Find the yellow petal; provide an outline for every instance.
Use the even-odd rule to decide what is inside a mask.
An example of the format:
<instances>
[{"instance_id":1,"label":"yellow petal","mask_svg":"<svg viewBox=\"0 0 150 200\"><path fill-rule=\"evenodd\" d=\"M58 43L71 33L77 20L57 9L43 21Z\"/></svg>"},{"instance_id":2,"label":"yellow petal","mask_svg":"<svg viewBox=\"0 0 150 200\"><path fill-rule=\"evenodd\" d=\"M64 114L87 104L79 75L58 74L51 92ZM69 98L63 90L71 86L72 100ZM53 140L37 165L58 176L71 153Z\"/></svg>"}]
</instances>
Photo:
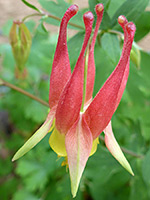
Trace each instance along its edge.
<instances>
[{"instance_id":1,"label":"yellow petal","mask_svg":"<svg viewBox=\"0 0 150 200\"><path fill-rule=\"evenodd\" d=\"M97 145L99 144L99 137L97 137L93 142L92 149L90 155L91 156L95 153L97 149Z\"/></svg>"},{"instance_id":2,"label":"yellow petal","mask_svg":"<svg viewBox=\"0 0 150 200\"><path fill-rule=\"evenodd\" d=\"M49 143L51 147L53 150L54 151L56 152L58 156L66 157L67 155L65 144L65 136L64 134L60 134L58 130L55 128L54 129L49 139Z\"/></svg>"}]
</instances>

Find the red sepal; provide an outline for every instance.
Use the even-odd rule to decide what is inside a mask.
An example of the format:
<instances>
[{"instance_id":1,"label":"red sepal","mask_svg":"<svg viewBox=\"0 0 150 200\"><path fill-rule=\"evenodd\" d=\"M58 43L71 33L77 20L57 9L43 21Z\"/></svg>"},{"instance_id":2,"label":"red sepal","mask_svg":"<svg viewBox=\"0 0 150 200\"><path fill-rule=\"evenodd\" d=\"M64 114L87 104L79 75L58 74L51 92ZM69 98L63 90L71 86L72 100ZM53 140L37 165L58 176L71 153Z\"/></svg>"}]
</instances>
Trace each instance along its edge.
<instances>
[{"instance_id":1,"label":"red sepal","mask_svg":"<svg viewBox=\"0 0 150 200\"><path fill-rule=\"evenodd\" d=\"M88 12L83 15L85 26L86 31L84 40L81 52L79 57L72 75L61 95L56 112L56 126L58 130L62 133L66 134L71 127L75 122L78 119L82 102L83 90L84 67L83 63L85 50L89 40L92 29L93 20L94 18L92 13Z\"/></svg>"},{"instance_id":2,"label":"red sepal","mask_svg":"<svg viewBox=\"0 0 150 200\"><path fill-rule=\"evenodd\" d=\"M103 86L87 109L84 115L88 125L89 126L92 133L94 139L101 133L108 124L112 117L112 116L116 109L118 105L124 90L127 81L128 75L128 66L131 48L135 31L135 26L132 22L125 24L125 30L127 34L127 38L125 42L120 60L117 66L110 76L106 81Z\"/></svg>"},{"instance_id":3,"label":"red sepal","mask_svg":"<svg viewBox=\"0 0 150 200\"><path fill-rule=\"evenodd\" d=\"M71 72L69 59L68 52L66 36L67 34L67 25L69 20L76 14L78 10L78 6L76 5L71 5L67 10L62 19L60 27L60 31L57 45L55 53L53 62L51 75L50 80L49 102L50 108L51 108L57 104L61 93L66 83L70 77L71 76Z\"/></svg>"}]
</instances>

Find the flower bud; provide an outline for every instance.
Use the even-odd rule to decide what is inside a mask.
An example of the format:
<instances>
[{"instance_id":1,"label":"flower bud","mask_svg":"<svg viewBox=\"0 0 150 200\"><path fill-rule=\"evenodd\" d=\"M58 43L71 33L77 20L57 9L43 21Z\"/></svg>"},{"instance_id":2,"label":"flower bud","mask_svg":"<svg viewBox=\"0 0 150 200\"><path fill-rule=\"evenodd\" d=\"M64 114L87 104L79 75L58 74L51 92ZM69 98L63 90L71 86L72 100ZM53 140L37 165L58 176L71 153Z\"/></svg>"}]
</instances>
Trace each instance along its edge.
<instances>
[{"instance_id":1,"label":"flower bud","mask_svg":"<svg viewBox=\"0 0 150 200\"><path fill-rule=\"evenodd\" d=\"M32 41L30 33L28 29L24 23L17 21L16 22L14 21L12 26L10 32L9 36L12 49L13 54L15 59L16 65L16 77L18 78L22 77L25 78L26 71L25 66L25 64L28 58L31 46L31 43Z\"/></svg>"}]
</instances>

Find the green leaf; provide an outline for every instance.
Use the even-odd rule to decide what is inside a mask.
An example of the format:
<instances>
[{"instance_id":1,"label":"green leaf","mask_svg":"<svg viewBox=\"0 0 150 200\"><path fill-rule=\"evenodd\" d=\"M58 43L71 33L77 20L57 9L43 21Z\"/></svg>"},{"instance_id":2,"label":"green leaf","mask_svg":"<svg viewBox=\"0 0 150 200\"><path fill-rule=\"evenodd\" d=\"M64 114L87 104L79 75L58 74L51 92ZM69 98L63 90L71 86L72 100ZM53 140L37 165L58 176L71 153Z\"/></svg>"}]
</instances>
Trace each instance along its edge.
<instances>
[{"instance_id":1,"label":"green leaf","mask_svg":"<svg viewBox=\"0 0 150 200\"><path fill-rule=\"evenodd\" d=\"M112 18L112 21L111 26L114 27L117 23L117 18L121 15L125 15L128 20L131 21L135 21L139 16L140 18L140 16L145 9L148 4L149 0L135 0L129 1L131 0L126 0L120 7L116 12Z\"/></svg>"},{"instance_id":2,"label":"green leaf","mask_svg":"<svg viewBox=\"0 0 150 200\"><path fill-rule=\"evenodd\" d=\"M99 144L96 152L93 156L89 158L89 160L87 164L87 168L85 172L85 176L91 179L100 180L101 184L103 184L107 183L111 176L117 172L120 171L124 170L113 157L108 151L106 148L102 147L102 144ZM128 174L128 172L125 173ZM93 169L94 167L94 171Z\"/></svg>"},{"instance_id":3,"label":"green leaf","mask_svg":"<svg viewBox=\"0 0 150 200\"><path fill-rule=\"evenodd\" d=\"M115 13L119 8L126 0L118 0L120 1L116 0L111 0L107 11L110 17L112 18Z\"/></svg>"},{"instance_id":4,"label":"green leaf","mask_svg":"<svg viewBox=\"0 0 150 200\"><path fill-rule=\"evenodd\" d=\"M108 56L104 49L101 47L99 46L101 45L96 44L95 49L95 54L94 58L95 56L96 72L96 78L95 82L94 91L93 98L99 90L100 90L100 88L104 83L111 73L115 67L115 66Z\"/></svg>"},{"instance_id":5,"label":"green leaf","mask_svg":"<svg viewBox=\"0 0 150 200\"><path fill-rule=\"evenodd\" d=\"M67 175L65 175L62 177L55 181L57 182L52 182L52 180L50 181L49 186L48 192L46 197L45 200L49 200L53 199L58 200L72 200L72 196L70 190L70 183L69 176ZM82 192L84 191L79 191L76 198L74 199L78 200L82 200L84 199L83 196Z\"/></svg>"},{"instance_id":6,"label":"green leaf","mask_svg":"<svg viewBox=\"0 0 150 200\"><path fill-rule=\"evenodd\" d=\"M28 2L25 0L21 0L24 4L33 9L39 12L40 12L40 10L32 4Z\"/></svg>"},{"instance_id":7,"label":"green leaf","mask_svg":"<svg viewBox=\"0 0 150 200\"><path fill-rule=\"evenodd\" d=\"M145 200L149 199L148 196L147 192L148 192L147 188L146 188L141 176L138 174L132 179L131 185L132 185L129 199L130 200L136 199L139 200L137 199L141 200L139 199Z\"/></svg>"},{"instance_id":8,"label":"green leaf","mask_svg":"<svg viewBox=\"0 0 150 200\"><path fill-rule=\"evenodd\" d=\"M147 152L145 157L143 161L142 168L142 175L145 182L149 187L150 185L150 148L148 152Z\"/></svg>"},{"instance_id":9,"label":"green leaf","mask_svg":"<svg viewBox=\"0 0 150 200\"><path fill-rule=\"evenodd\" d=\"M76 61L77 63L78 56L79 56L83 41L84 37L84 33L82 32L80 32L78 33L69 40L68 45L69 57L71 61L71 68L73 69L75 65Z\"/></svg>"},{"instance_id":10,"label":"green leaf","mask_svg":"<svg viewBox=\"0 0 150 200\"><path fill-rule=\"evenodd\" d=\"M145 88L147 86L148 91L147 92L150 90L148 88L150 87L150 83L149 79L150 69L149 65L150 61L150 54L145 52L141 51L141 68L142 66L141 71L142 76L146 83L144 84ZM149 95L150 93L150 92L148 93Z\"/></svg>"},{"instance_id":11,"label":"green leaf","mask_svg":"<svg viewBox=\"0 0 150 200\"><path fill-rule=\"evenodd\" d=\"M1 177L2 182L0 188L0 198L4 200L6 200L10 199L10 197L15 193L13 192L17 190L18 180L13 177L12 173L9 173L11 174L7 174L9 175L5 177ZM6 167L5 168L8 166L3 164L5 163L1 164ZM11 176L11 178L8 178L8 176ZM5 180L3 183L3 179Z\"/></svg>"},{"instance_id":12,"label":"green leaf","mask_svg":"<svg viewBox=\"0 0 150 200\"><path fill-rule=\"evenodd\" d=\"M39 198L31 193L25 189L21 189L19 190L18 190L15 192L13 197L12 200L39 200Z\"/></svg>"},{"instance_id":13,"label":"green leaf","mask_svg":"<svg viewBox=\"0 0 150 200\"><path fill-rule=\"evenodd\" d=\"M53 175L57 169L61 166L61 163L62 159L57 160L57 155L53 152L51 151L49 146L48 141L49 136L47 136L41 143L40 145L39 145L31 152L25 157L19 160L18 163L16 170L16 173L23 179L25 186L25 188L29 191L43 190L46 186L49 180L49 177L53 176Z\"/></svg>"},{"instance_id":14,"label":"green leaf","mask_svg":"<svg viewBox=\"0 0 150 200\"><path fill-rule=\"evenodd\" d=\"M119 59L120 55L120 48L119 41L116 35L108 33L106 33L102 36L101 40L101 43L102 47L106 53L107 55L114 65L116 65Z\"/></svg>"},{"instance_id":15,"label":"green leaf","mask_svg":"<svg viewBox=\"0 0 150 200\"><path fill-rule=\"evenodd\" d=\"M105 30L109 29L111 25L111 20L107 12L108 11L104 12L103 17L103 19L101 24L100 29Z\"/></svg>"},{"instance_id":16,"label":"green leaf","mask_svg":"<svg viewBox=\"0 0 150 200\"><path fill-rule=\"evenodd\" d=\"M108 193L112 195L113 192L120 190L121 187L124 187L124 183L125 185L129 180L130 175L122 168L120 166L117 162L107 150L100 144L98 147L97 151L93 156L89 158L89 159L86 170L83 175L91 181L89 183L87 182L88 185L91 193L94 200L99 200L99 196L102 199L107 199L106 196Z\"/></svg>"},{"instance_id":17,"label":"green leaf","mask_svg":"<svg viewBox=\"0 0 150 200\"><path fill-rule=\"evenodd\" d=\"M38 0L42 7L49 12L51 13L49 14L58 14L55 16L60 17L61 17L67 9L68 8L70 4L69 4L63 0L60 1L58 0L56 2L49 0Z\"/></svg>"},{"instance_id":18,"label":"green leaf","mask_svg":"<svg viewBox=\"0 0 150 200\"><path fill-rule=\"evenodd\" d=\"M150 32L150 11L145 11L141 16L136 22L136 31L137 29L135 36L135 41L137 41L141 40L144 36Z\"/></svg>"}]
</instances>

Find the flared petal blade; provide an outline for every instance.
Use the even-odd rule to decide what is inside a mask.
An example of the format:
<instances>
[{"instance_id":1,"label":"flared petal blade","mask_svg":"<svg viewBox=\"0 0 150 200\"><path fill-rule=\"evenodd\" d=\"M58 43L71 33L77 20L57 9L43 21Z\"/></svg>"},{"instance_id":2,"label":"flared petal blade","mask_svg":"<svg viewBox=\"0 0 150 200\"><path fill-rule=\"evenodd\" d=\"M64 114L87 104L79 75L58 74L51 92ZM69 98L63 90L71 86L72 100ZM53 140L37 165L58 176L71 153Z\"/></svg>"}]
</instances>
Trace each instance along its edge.
<instances>
[{"instance_id":1,"label":"flared petal blade","mask_svg":"<svg viewBox=\"0 0 150 200\"><path fill-rule=\"evenodd\" d=\"M128 75L129 60L130 54L131 49L135 31L135 25L131 22L127 23L125 27L127 35L127 39L125 41L123 48L122 54L119 62L117 66L110 76L106 81L103 86L87 109L84 115L88 125L89 126L94 138L98 137L98 136L104 129L108 124L120 101L127 81Z\"/></svg>"},{"instance_id":2,"label":"flared petal blade","mask_svg":"<svg viewBox=\"0 0 150 200\"><path fill-rule=\"evenodd\" d=\"M79 120L73 125L66 135L66 137L65 141L67 154L68 160L69 169L71 182L71 189L73 197L75 197L77 192L82 174L91 151L92 147L93 140L92 135L87 125L83 119L82 123L81 120Z\"/></svg>"},{"instance_id":3,"label":"flared petal blade","mask_svg":"<svg viewBox=\"0 0 150 200\"><path fill-rule=\"evenodd\" d=\"M97 151L97 147L99 143L99 137L98 137L93 141L92 148L90 155L91 156Z\"/></svg>"},{"instance_id":4,"label":"flared petal blade","mask_svg":"<svg viewBox=\"0 0 150 200\"><path fill-rule=\"evenodd\" d=\"M65 144L65 136L64 134L60 134L58 130L55 128L57 127L55 127L51 135L50 134L49 143L54 152L56 152L58 156L62 157L66 157L67 155Z\"/></svg>"},{"instance_id":5,"label":"flared petal blade","mask_svg":"<svg viewBox=\"0 0 150 200\"><path fill-rule=\"evenodd\" d=\"M50 85L49 100L50 108L57 104L61 93L66 83L69 79L71 75L70 63L69 60L67 44L67 38L66 40L67 34L67 25L69 20L76 14L78 10L78 6L74 5L71 5L67 10L62 19L60 27L60 31L57 45L53 62L51 75L50 80Z\"/></svg>"},{"instance_id":6,"label":"flared petal blade","mask_svg":"<svg viewBox=\"0 0 150 200\"><path fill-rule=\"evenodd\" d=\"M70 79L66 85L60 97L57 108L56 113L56 127L61 133L66 134L75 122L78 119L82 102L83 90L84 67L83 63L84 61L84 55L92 29L92 26L94 17L92 13L88 12L84 14L84 20L86 31L84 40L81 52L79 57L72 75Z\"/></svg>"},{"instance_id":7,"label":"flared petal blade","mask_svg":"<svg viewBox=\"0 0 150 200\"><path fill-rule=\"evenodd\" d=\"M111 125L111 121L105 129L104 128L105 138L105 142L106 146L110 152L115 158L129 173L134 176L134 174L132 170L130 165L124 155L121 149L114 136Z\"/></svg>"},{"instance_id":8,"label":"flared petal blade","mask_svg":"<svg viewBox=\"0 0 150 200\"><path fill-rule=\"evenodd\" d=\"M94 52L94 48L97 35L102 19L103 15L104 8L103 4L97 4L95 8L96 13L97 15L97 19L95 28L91 44L89 48L88 64L87 77L86 88L86 92L85 103L89 101L91 99L92 99L93 90L94 86L95 74L95 69Z\"/></svg>"},{"instance_id":9,"label":"flared petal blade","mask_svg":"<svg viewBox=\"0 0 150 200\"><path fill-rule=\"evenodd\" d=\"M53 121L55 112L54 110L51 110L48 115L46 120L42 126L33 134L21 148L17 151L12 160L13 161L17 160L18 159L28 152L29 151L44 138L49 131Z\"/></svg>"}]
</instances>

